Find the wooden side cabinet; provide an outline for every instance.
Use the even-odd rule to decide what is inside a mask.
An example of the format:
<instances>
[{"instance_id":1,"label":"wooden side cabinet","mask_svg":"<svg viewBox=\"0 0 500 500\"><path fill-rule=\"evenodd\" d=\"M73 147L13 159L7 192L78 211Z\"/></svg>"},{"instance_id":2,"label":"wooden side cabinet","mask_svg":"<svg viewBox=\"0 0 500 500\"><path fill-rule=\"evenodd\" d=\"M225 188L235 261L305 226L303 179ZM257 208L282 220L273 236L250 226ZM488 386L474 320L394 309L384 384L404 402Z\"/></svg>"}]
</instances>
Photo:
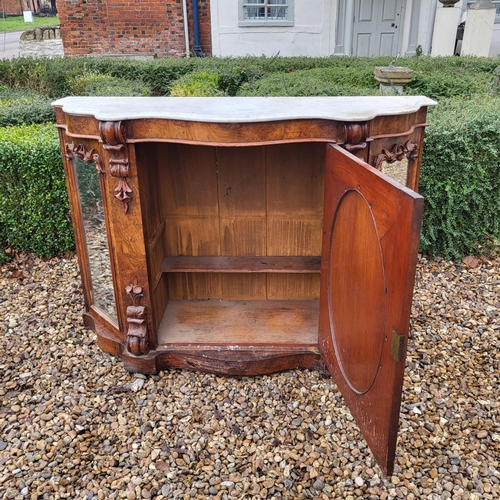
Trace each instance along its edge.
<instances>
[{"instance_id":1,"label":"wooden side cabinet","mask_svg":"<svg viewBox=\"0 0 500 500\"><path fill-rule=\"evenodd\" d=\"M198 98L119 98L69 97L55 102L86 306L85 324L94 330L103 350L122 357L126 370L150 373L173 366L224 374L253 375L300 367L312 368L327 364L383 471L392 473L423 201L417 191L427 107L435 103L424 97Z\"/></svg>"}]
</instances>

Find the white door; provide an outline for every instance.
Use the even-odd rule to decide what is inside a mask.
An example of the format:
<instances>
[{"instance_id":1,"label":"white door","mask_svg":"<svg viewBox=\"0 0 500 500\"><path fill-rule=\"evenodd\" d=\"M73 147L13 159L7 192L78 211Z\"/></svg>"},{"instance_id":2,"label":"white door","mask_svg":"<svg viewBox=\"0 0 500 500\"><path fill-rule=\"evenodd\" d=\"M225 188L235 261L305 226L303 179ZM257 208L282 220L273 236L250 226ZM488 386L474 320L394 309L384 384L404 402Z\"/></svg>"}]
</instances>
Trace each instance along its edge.
<instances>
[{"instance_id":1,"label":"white door","mask_svg":"<svg viewBox=\"0 0 500 500\"><path fill-rule=\"evenodd\" d=\"M402 14L403 0L355 0L354 11L353 46L353 51L352 55L361 57L380 56L397 56L399 49L399 36L402 29Z\"/></svg>"}]
</instances>

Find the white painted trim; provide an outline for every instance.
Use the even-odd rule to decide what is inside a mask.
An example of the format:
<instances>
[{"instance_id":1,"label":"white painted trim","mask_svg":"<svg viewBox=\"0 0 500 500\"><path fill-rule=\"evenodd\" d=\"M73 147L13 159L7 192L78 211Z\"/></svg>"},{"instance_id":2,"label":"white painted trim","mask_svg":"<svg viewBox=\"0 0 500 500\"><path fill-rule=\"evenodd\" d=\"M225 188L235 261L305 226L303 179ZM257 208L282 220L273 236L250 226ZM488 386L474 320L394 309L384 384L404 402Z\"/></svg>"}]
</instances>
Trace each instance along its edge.
<instances>
[{"instance_id":1,"label":"white painted trim","mask_svg":"<svg viewBox=\"0 0 500 500\"><path fill-rule=\"evenodd\" d=\"M355 0L346 0L345 16L344 39L344 54L350 56L352 55L353 40L354 20L354 12Z\"/></svg>"},{"instance_id":2,"label":"white painted trim","mask_svg":"<svg viewBox=\"0 0 500 500\"><path fill-rule=\"evenodd\" d=\"M183 22L184 26L185 44L186 50L185 55L186 53L186 58L190 58L190 53L189 32L188 22L187 9L187 4L186 0L183 0Z\"/></svg>"}]
</instances>

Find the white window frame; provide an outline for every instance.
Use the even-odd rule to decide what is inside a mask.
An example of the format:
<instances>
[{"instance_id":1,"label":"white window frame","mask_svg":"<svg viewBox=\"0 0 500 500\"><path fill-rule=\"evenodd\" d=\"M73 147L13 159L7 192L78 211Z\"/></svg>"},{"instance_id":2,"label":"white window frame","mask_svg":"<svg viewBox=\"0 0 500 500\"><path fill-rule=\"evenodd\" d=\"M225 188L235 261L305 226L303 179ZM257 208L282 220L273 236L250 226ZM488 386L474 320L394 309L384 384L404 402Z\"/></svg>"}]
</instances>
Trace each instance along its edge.
<instances>
[{"instance_id":1,"label":"white window frame","mask_svg":"<svg viewBox=\"0 0 500 500\"><path fill-rule=\"evenodd\" d=\"M245 7L262 7L266 8L270 6L280 7L280 4L269 4L268 0L264 0L264 3L260 4L251 4L244 0L238 0L239 14L239 21L238 25L241 27L272 26L294 26L294 0L287 0L287 4L281 5L287 7L287 13L288 15L286 20L269 19L263 19L253 20L245 19Z\"/></svg>"}]
</instances>

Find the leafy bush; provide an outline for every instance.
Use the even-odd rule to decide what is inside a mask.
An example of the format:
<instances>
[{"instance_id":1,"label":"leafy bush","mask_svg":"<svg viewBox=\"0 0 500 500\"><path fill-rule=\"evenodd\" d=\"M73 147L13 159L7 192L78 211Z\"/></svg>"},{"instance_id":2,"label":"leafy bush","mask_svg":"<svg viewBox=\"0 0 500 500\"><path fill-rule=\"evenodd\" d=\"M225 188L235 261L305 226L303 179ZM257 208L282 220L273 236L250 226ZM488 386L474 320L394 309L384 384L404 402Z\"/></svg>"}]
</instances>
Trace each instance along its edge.
<instances>
[{"instance_id":1,"label":"leafy bush","mask_svg":"<svg viewBox=\"0 0 500 500\"><path fill-rule=\"evenodd\" d=\"M85 72L85 74L74 76L68 80L68 89L72 95L91 96L147 96L151 94L149 87L144 83L140 81L133 81L102 74L94 71Z\"/></svg>"},{"instance_id":2,"label":"leafy bush","mask_svg":"<svg viewBox=\"0 0 500 500\"><path fill-rule=\"evenodd\" d=\"M424 95L433 99L437 99L453 97L465 97L476 94L486 95L491 93L494 76L490 73L484 73L472 71L464 71L457 78L457 71L451 71L449 67L447 71L437 71L430 73L420 70L416 70L413 79L405 88L406 94L410 93L416 95Z\"/></svg>"},{"instance_id":3,"label":"leafy bush","mask_svg":"<svg viewBox=\"0 0 500 500\"><path fill-rule=\"evenodd\" d=\"M374 95L379 94L378 85L373 76L373 68L362 71L348 67L346 68L321 68L297 71L290 73L273 73L253 82L243 84L237 93L241 96L303 96Z\"/></svg>"},{"instance_id":4,"label":"leafy bush","mask_svg":"<svg viewBox=\"0 0 500 500\"><path fill-rule=\"evenodd\" d=\"M219 75L206 71L205 72L195 73L191 73L182 77L175 82L170 93L170 96L175 97L184 97L197 96L201 97L220 96L224 95L219 86L220 82Z\"/></svg>"},{"instance_id":5,"label":"leafy bush","mask_svg":"<svg viewBox=\"0 0 500 500\"><path fill-rule=\"evenodd\" d=\"M159 59L141 61L128 59L104 57L73 57L69 58L39 59L21 58L0 60L0 82L11 87L29 88L52 98L58 98L71 94L70 83L75 77L93 73L142 82L151 90L152 95L169 95L175 82L189 73L210 73L219 75L219 89L228 95L236 95L243 85L249 85L240 95L257 95L252 83L273 74L296 74L289 83L289 88L302 87L302 95L314 90L311 84L301 83L302 77L310 81L317 77L324 82L317 87L326 95L347 91L351 85L364 89L378 88L373 76L373 67L388 65L391 59L387 57L372 58L330 57L317 58L307 57L282 58L278 57L207 58ZM397 65L408 66L416 71L415 81L407 88L412 94L419 93L436 98L489 92L494 78L494 71L499 65L498 59L466 57L416 57L398 59ZM275 81L269 84L271 91L276 92L280 89L278 82L283 80L283 76L275 76ZM331 78L341 87L332 89L327 85L326 77ZM262 82L262 92L267 91L268 83ZM322 74L321 69L329 70Z\"/></svg>"},{"instance_id":6,"label":"leafy bush","mask_svg":"<svg viewBox=\"0 0 500 500\"><path fill-rule=\"evenodd\" d=\"M424 218L421 240L421 250L433 254L442 254L450 258L456 258L481 251L478 245L483 245L492 239L500 238L500 98L485 98L470 100L455 99L442 100L436 108L430 111L421 168L420 191L425 198Z\"/></svg>"},{"instance_id":7,"label":"leafy bush","mask_svg":"<svg viewBox=\"0 0 500 500\"><path fill-rule=\"evenodd\" d=\"M10 127L0 128L0 249L11 247L15 250L29 251L39 256L55 255L74 249L73 232L69 216L69 209L57 131L53 125L25 125L18 127Z\"/></svg>"},{"instance_id":8,"label":"leafy bush","mask_svg":"<svg viewBox=\"0 0 500 500\"><path fill-rule=\"evenodd\" d=\"M378 85L373 76L373 67L388 65L390 58L357 58L341 57L319 58L302 57L288 58L273 57L161 59L143 61L115 58L68 58L42 59L21 58L0 60L0 83L20 90L0 89L0 124L30 123L54 119L50 100L72 94L87 95L251 95L257 96L290 95L372 95L378 93ZM415 79L406 88L407 94L423 94L440 101L438 107L430 111L421 175L421 192L426 198L422 236L422 251L454 258L475 252L491 238L499 238L500 210L500 99L494 97L500 90L500 63L498 59L466 57L417 57L398 59L397 64L415 70ZM46 145L31 137L34 129L28 127L10 130L8 141L5 129L0 136L0 249L6 245L33 251L39 254L57 254L73 245L59 153L54 130L49 133L42 126L36 133L50 138ZM35 145L36 155L27 145L29 141ZM48 156L47 164L41 156L44 150ZM22 132L28 137L21 141Z\"/></svg>"},{"instance_id":9,"label":"leafy bush","mask_svg":"<svg viewBox=\"0 0 500 500\"><path fill-rule=\"evenodd\" d=\"M50 98L42 96L34 91L23 89L11 89L0 86L0 127L13 125L44 123L56 120Z\"/></svg>"}]
</instances>

